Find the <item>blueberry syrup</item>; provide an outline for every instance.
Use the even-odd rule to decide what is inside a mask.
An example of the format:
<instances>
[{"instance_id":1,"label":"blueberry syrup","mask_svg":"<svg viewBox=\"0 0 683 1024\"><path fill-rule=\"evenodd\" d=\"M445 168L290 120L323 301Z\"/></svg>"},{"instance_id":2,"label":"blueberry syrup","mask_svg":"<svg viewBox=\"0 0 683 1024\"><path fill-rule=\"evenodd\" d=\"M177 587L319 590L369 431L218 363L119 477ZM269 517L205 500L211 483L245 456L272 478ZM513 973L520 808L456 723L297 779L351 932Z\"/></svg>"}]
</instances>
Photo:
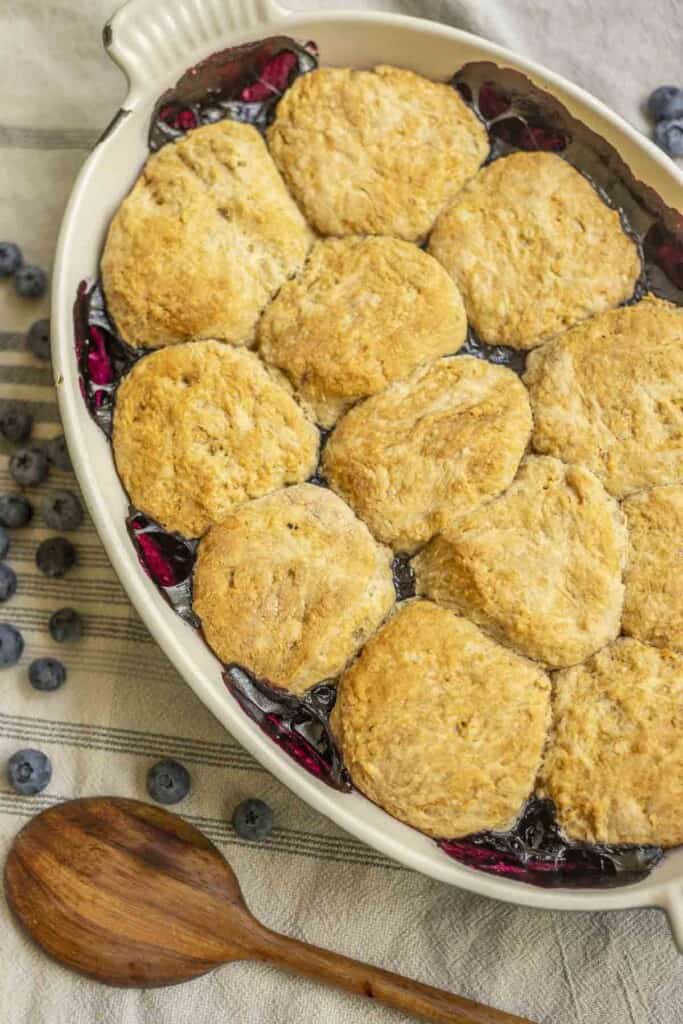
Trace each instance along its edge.
<instances>
[{"instance_id":1,"label":"blueberry syrup","mask_svg":"<svg viewBox=\"0 0 683 1024\"><path fill-rule=\"evenodd\" d=\"M328 682L322 682L300 697L274 687L264 680L257 679L240 666L232 664L225 667L223 675L226 686L242 708L277 745L310 773L333 788L347 792L351 790L351 783L330 730L329 717L336 699L336 687Z\"/></svg>"},{"instance_id":2,"label":"blueberry syrup","mask_svg":"<svg viewBox=\"0 0 683 1024\"><path fill-rule=\"evenodd\" d=\"M317 48L313 42L302 44L287 37L278 36L215 53L185 73L172 89L168 90L156 104L149 132L149 148L154 151L199 126L214 123L225 118L251 124L263 131L269 122L280 97L298 76L314 69L317 65Z\"/></svg>"},{"instance_id":3,"label":"blueberry syrup","mask_svg":"<svg viewBox=\"0 0 683 1024\"><path fill-rule=\"evenodd\" d=\"M635 179L613 147L573 117L556 98L536 87L521 73L486 62L468 64L453 77L452 84L486 124L492 143L491 160L518 150L539 150L560 153L588 178L606 202L619 211L625 230L635 239L643 255L644 273L631 302L649 290L679 304L683 301L683 220L651 189ZM149 145L153 151L199 126L229 117L265 129L280 97L297 76L317 67L317 49L314 43L301 44L287 37L275 37L217 53L191 69L156 104L150 126ZM545 887L601 887L631 884L646 876L664 855L659 847L598 845L567 842L558 827L552 801L531 797L515 827L508 833L485 832L438 842L443 852L471 868ZM336 696L334 681L325 681L298 697L255 677L239 665L225 665L222 673L226 686L245 713L301 767L338 791L350 791L351 783L329 728L329 718ZM142 353L135 352L120 338L109 316L100 284L82 281L74 305L75 347L81 391L94 422L110 437L116 387ZM201 628L191 606L193 571L197 542L166 531L140 512L131 511L126 524L142 566L174 610L193 627ZM461 352L524 372L526 354L504 346L485 345L470 328ZM415 596L415 579L407 556L399 553L391 563L397 601ZM309 482L327 486L319 464ZM321 430L321 454L331 431Z\"/></svg>"},{"instance_id":4,"label":"blueberry syrup","mask_svg":"<svg viewBox=\"0 0 683 1024\"><path fill-rule=\"evenodd\" d=\"M443 840L438 844L445 853L465 865L492 874L547 888L568 887L613 887L635 883L646 877L662 858L663 849L653 846L589 844L568 842L562 835L556 820L554 804L551 800L532 798L527 804L519 820L509 833L483 832L455 840Z\"/></svg>"}]
</instances>

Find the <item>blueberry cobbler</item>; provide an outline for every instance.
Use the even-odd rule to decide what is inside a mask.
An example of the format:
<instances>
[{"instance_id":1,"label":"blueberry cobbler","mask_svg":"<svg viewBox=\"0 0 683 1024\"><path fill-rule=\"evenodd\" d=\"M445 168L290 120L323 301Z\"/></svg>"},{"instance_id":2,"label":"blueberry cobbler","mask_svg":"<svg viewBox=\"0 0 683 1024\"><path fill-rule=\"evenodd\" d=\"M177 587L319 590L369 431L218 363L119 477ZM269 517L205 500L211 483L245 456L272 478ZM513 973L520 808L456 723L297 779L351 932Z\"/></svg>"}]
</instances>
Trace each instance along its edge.
<instances>
[{"instance_id":1,"label":"blueberry cobbler","mask_svg":"<svg viewBox=\"0 0 683 1024\"><path fill-rule=\"evenodd\" d=\"M518 73L485 63L467 65L445 84L387 65L367 70L319 67L315 45L278 37L215 55L186 74L157 104L150 129L151 155L108 228L98 283L82 283L74 310L82 393L94 418L111 439L116 466L130 500L129 531L141 562L169 602L221 659L226 685L245 712L302 767L338 790L354 787L390 814L436 840L444 853L471 867L545 886L619 885L640 879L683 837L683 232L680 216L634 177L611 147Z\"/></svg>"}]
</instances>

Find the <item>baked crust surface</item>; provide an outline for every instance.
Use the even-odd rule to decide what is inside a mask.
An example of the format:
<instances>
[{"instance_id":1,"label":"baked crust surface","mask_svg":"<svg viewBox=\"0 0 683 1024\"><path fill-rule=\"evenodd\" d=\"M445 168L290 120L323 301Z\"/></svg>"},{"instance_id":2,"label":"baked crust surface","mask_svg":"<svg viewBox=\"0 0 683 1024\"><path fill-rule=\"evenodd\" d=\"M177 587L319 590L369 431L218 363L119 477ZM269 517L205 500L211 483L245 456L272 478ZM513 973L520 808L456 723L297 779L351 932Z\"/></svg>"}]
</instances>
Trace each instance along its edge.
<instances>
[{"instance_id":1,"label":"baked crust surface","mask_svg":"<svg viewBox=\"0 0 683 1024\"><path fill-rule=\"evenodd\" d=\"M209 530L200 543L194 578L193 608L200 618L206 640L223 662L236 662L254 674L292 692L301 693L314 684L337 675L388 614L395 600L391 569L391 552L377 544L349 507L331 491L309 484L300 484L245 504Z\"/></svg>"},{"instance_id":2,"label":"baked crust surface","mask_svg":"<svg viewBox=\"0 0 683 1024\"><path fill-rule=\"evenodd\" d=\"M494 161L480 172L439 216L429 242L429 250L453 277L463 296L468 318L482 340L490 344L503 344L518 349L531 349L586 318L614 307L632 296L641 268L636 244L623 231L618 212L608 207L587 180L566 161L555 154L518 152Z\"/></svg>"},{"instance_id":3,"label":"baked crust surface","mask_svg":"<svg viewBox=\"0 0 683 1024\"><path fill-rule=\"evenodd\" d=\"M440 210L476 172L488 154L489 144L484 126L450 85L434 82L403 69L381 65L372 71L323 67L298 78L283 96L267 134L270 150L293 195L312 224L322 235L379 234L419 241L427 234Z\"/></svg>"},{"instance_id":4,"label":"baked crust surface","mask_svg":"<svg viewBox=\"0 0 683 1024\"><path fill-rule=\"evenodd\" d=\"M550 683L542 669L496 643L473 624L430 602L416 600L402 606L370 641L342 679L333 715L333 726L354 784L368 797L396 817L430 835L446 839L485 829L510 828L534 786L549 718Z\"/></svg>"}]
</instances>

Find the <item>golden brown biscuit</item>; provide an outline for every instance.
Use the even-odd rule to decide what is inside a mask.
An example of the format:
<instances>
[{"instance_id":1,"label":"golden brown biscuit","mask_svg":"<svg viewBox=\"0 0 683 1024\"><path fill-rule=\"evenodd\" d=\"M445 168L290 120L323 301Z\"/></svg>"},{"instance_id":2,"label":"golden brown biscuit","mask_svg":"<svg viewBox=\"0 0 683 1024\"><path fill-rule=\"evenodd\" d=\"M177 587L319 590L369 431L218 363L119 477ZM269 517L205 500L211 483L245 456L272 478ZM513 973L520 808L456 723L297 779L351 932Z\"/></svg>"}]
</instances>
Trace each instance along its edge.
<instances>
[{"instance_id":1,"label":"golden brown biscuit","mask_svg":"<svg viewBox=\"0 0 683 1024\"><path fill-rule=\"evenodd\" d=\"M350 238L317 242L301 275L285 284L260 320L258 334L261 356L287 373L302 401L313 409L319 423L328 428L352 402L382 390L392 381L408 376L416 367L439 356L458 351L465 339L467 327L462 299L447 273L434 259L415 246L398 239L384 237Z\"/></svg>"},{"instance_id":2,"label":"golden brown biscuit","mask_svg":"<svg viewBox=\"0 0 683 1024\"><path fill-rule=\"evenodd\" d=\"M511 370L468 356L457 356L441 360L417 371L408 381L398 383L350 410L337 426L324 451L324 472L331 485L349 502L377 538L399 550L411 551L458 518L503 491L513 480L533 425L525 387Z\"/></svg>"},{"instance_id":3,"label":"golden brown biscuit","mask_svg":"<svg viewBox=\"0 0 683 1024\"><path fill-rule=\"evenodd\" d=\"M535 424L532 442L536 450L587 466L601 479L609 492L619 497L649 485L683 481L683 310L655 298L646 298L638 304L606 313L577 327L529 357L525 379L529 387Z\"/></svg>"},{"instance_id":4,"label":"golden brown biscuit","mask_svg":"<svg viewBox=\"0 0 683 1024\"><path fill-rule=\"evenodd\" d=\"M218 525L212 527L200 543L194 578L194 609L201 619L205 638L223 663L236 662L257 676L299 694L317 682L337 675L389 612L394 602L390 552L376 543L348 506L329 490L303 483L244 505Z\"/></svg>"},{"instance_id":5,"label":"golden brown biscuit","mask_svg":"<svg viewBox=\"0 0 683 1024\"><path fill-rule=\"evenodd\" d=\"M275 380L254 354L212 340L161 349L138 361L117 390L113 442L117 469L133 504L165 527L190 537L199 536L210 524L224 518L236 505L290 483L301 482L313 473L317 460L319 433L282 384Z\"/></svg>"},{"instance_id":6,"label":"golden brown biscuit","mask_svg":"<svg viewBox=\"0 0 683 1024\"><path fill-rule=\"evenodd\" d=\"M621 512L594 475L581 467L567 466L553 458L531 457L521 466L519 474L505 494L484 507L457 520L445 533L432 541L414 560L418 591L472 618L496 637L526 655L556 668L578 663L615 637L619 630L624 590L622 576L626 550L626 533Z\"/></svg>"},{"instance_id":7,"label":"golden brown biscuit","mask_svg":"<svg viewBox=\"0 0 683 1024\"><path fill-rule=\"evenodd\" d=\"M193 339L212 338L240 345L253 341L256 323L263 308L283 282L303 265L313 237L284 185L258 131L252 126L228 120L196 129L149 158L137 182L112 219L101 263L102 279L108 307L124 340L134 347L152 348Z\"/></svg>"},{"instance_id":8,"label":"golden brown biscuit","mask_svg":"<svg viewBox=\"0 0 683 1024\"><path fill-rule=\"evenodd\" d=\"M343 675L332 721L348 770L356 787L393 816L435 837L455 837L485 829L510 828L534 785L549 720L550 683L542 669L495 643L473 624L427 601L414 601L404 605L368 643L357 660Z\"/></svg>"},{"instance_id":9,"label":"golden brown biscuit","mask_svg":"<svg viewBox=\"0 0 683 1024\"><path fill-rule=\"evenodd\" d=\"M441 209L479 169L490 147L484 127L451 86L426 79L407 70L383 66L370 71L324 67L298 78L280 101L274 122L267 131L271 154L305 214L322 235L367 234L392 235L411 241L423 239Z\"/></svg>"},{"instance_id":10,"label":"golden brown biscuit","mask_svg":"<svg viewBox=\"0 0 683 1024\"><path fill-rule=\"evenodd\" d=\"M484 342L531 349L583 319L617 305L632 295L641 268L636 244L623 232L618 212L606 206L589 182L567 162L553 153L516 153L495 161L480 172L440 216L430 237L429 250L452 275L464 298L468 319Z\"/></svg>"},{"instance_id":11,"label":"golden brown biscuit","mask_svg":"<svg viewBox=\"0 0 683 1024\"><path fill-rule=\"evenodd\" d=\"M632 495L621 505L626 515L629 535L629 555L625 581L626 585L623 618L623 632L659 647L669 647L683 650L683 485L659 487Z\"/></svg>"},{"instance_id":12,"label":"golden brown biscuit","mask_svg":"<svg viewBox=\"0 0 683 1024\"><path fill-rule=\"evenodd\" d=\"M556 674L553 687L553 725L541 775L542 791L556 803L559 823L570 839L604 843L628 843L673 846L683 843L683 656L668 650L660 650L623 637L591 658L584 664Z\"/></svg>"}]
</instances>

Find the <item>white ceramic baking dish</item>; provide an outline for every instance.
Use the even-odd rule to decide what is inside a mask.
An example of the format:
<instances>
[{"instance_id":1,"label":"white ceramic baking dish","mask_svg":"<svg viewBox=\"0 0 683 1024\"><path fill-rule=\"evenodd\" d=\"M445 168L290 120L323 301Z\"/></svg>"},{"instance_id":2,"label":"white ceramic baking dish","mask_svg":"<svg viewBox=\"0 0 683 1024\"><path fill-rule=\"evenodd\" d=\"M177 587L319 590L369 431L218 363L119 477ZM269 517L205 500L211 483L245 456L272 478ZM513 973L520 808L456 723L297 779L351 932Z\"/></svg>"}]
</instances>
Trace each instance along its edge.
<instances>
[{"instance_id":1,"label":"white ceramic baking dish","mask_svg":"<svg viewBox=\"0 0 683 1024\"><path fill-rule=\"evenodd\" d=\"M667 911L679 946L683 952L683 848L669 854L645 881L617 889L548 890L482 873L451 860L434 842L392 818L357 793L345 794L331 789L298 766L245 715L223 684L219 664L196 632L177 617L141 569L125 525L127 504L106 439L90 418L80 393L74 349L72 309L79 280L97 275L98 260L108 222L137 175L147 153L147 131L154 102L190 66L211 53L234 44L278 33L318 42L322 63L363 67L380 62L408 67L434 79L446 79L466 61L487 60L519 69L554 94L578 117L615 146L637 177L654 187L668 205L683 206L683 176L665 155L601 103L564 79L493 44L446 26L393 14L352 12L292 13L273 0L129 0L105 26L104 41L111 58L125 71L129 85L124 111L86 161L71 196L60 233L52 296L54 365L62 417L76 472L93 519L113 565L146 626L197 695L243 746L278 778L312 806L363 841L402 864L440 880L483 895L538 908L590 911L654 905Z\"/></svg>"}]
</instances>

